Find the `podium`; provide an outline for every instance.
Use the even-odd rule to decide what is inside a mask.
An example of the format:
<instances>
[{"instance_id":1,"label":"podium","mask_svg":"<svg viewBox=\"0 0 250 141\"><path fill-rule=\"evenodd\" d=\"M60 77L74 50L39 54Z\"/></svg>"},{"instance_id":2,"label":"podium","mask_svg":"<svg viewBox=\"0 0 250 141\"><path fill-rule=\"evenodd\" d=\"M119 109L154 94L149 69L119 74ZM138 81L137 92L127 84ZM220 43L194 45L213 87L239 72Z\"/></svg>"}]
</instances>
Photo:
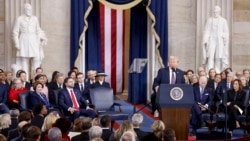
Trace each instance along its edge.
<instances>
[{"instance_id":1,"label":"podium","mask_svg":"<svg viewBox=\"0 0 250 141\"><path fill-rule=\"evenodd\" d=\"M134 98L136 94L136 86L137 88L136 79L136 75L142 73L143 70L147 62L147 59L143 58L134 58L134 59L128 71L128 73L132 74L133 77L131 78L132 80L133 85L132 86L132 90L130 95L131 97L131 102L134 103L135 98ZM134 104L133 113L137 112L136 111L135 105Z\"/></svg>"},{"instance_id":2,"label":"podium","mask_svg":"<svg viewBox=\"0 0 250 141\"><path fill-rule=\"evenodd\" d=\"M188 138L189 129L190 117L191 108L194 103L193 85L179 84L174 84L176 85L170 84L161 84L158 91L157 95L156 100L159 106L160 118L165 124L166 128L171 128L175 130L176 134L176 139L179 140L187 140Z\"/></svg>"}]
</instances>

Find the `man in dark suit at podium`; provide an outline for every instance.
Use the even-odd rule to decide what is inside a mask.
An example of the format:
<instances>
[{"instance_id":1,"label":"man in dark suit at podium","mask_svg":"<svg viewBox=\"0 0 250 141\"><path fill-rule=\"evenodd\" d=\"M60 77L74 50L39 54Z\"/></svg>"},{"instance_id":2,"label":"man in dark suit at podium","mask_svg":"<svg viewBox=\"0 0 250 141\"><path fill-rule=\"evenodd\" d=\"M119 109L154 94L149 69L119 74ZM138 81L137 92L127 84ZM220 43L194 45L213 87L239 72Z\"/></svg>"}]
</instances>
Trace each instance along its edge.
<instances>
[{"instance_id":1,"label":"man in dark suit at podium","mask_svg":"<svg viewBox=\"0 0 250 141\"><path fill-rule=\"evenodd\" d=\"M195 86L193 90L194 94L194 100L195 102L193 106L191 111L192 113L191 122L193 129L192 133L195 134L196 134L196 129L200 127L202 123L202 119L201 117L202 113L205 113L210 106L211 104L212 98L212 89L206 86L207 84L207 77L203 76L202 75L199 79L199 86Z\"/></svg>"},{"instance_id":2,"label":"man in dark suit at podium","mask_svg":"<svg viewBox=\"0 0 250 141\"><path fill-rule=\"evenodd\" d=\"M152 107L157 107L155 99L156 99L156 94L158 90L161 83L162 84L185 84L184 73L183 71L177 68L178 64L178 57L174 56L170 56L168 59L168 67L159 69L157 76L154 80L153 85L153 89L156 93L154 93L150 98L154 100L151 100ZM155 110L157 109L152 109L152 114Z\"/></svg>"}]
</instances>

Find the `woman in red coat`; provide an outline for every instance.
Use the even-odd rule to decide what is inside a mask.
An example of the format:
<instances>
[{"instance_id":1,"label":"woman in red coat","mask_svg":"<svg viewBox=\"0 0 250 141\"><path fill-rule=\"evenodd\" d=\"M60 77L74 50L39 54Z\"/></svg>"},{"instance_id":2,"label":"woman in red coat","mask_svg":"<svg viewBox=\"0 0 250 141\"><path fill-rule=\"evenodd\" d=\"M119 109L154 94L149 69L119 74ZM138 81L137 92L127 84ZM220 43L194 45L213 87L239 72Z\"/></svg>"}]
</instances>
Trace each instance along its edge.
<instances>
[{"instance_id":1,"label":"woman in red coat","mask_svg":"<svg viewBox=\"0 0 250 141\"><path fill-rule=\"evenodd\" d=\"M19 78L15 78L13 82L14 82L12 87L9 92L9 96L10 108L18 108L19 104L18 106L19 102L18 97L19 93L21 93L27 91L27 88L23 87L23 84Z\"/></svg>"}]
</instances>

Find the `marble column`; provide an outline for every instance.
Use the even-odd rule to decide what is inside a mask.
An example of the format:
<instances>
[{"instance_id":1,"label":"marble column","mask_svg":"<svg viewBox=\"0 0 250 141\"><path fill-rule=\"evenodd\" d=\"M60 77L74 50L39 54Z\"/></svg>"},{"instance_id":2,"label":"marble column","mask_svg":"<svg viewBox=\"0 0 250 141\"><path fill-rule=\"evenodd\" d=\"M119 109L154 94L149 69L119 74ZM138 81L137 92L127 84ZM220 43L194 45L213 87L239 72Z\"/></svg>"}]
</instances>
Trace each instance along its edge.
<instances>
[{"instance_id":1,"label":"marble column","mask_svg":"<svg viewBox=\"0 0 250 141\"><path fill-rule=\"evenodd\" d=\"M232 39L233 37L232 44L232 67L235 72L240 70L247 69L245 68L250 69L249 63L250 61L250 53L249 55L250 49L250 23L250 1L248 0L234 0L233 3L233 16L232 35Z\"/></svg>"}]
</instances>

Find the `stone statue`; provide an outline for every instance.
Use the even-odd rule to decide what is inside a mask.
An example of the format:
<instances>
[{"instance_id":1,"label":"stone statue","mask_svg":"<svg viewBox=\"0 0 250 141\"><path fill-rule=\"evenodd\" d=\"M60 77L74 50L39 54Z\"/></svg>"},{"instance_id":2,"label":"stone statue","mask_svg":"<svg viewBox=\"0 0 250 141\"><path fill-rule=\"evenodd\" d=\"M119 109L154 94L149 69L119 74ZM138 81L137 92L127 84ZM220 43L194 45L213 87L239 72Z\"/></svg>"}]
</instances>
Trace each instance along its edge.
<instances>
[{"instance_id":1,"label":"stone statue","mask_svg":"<svg viewBox=\"0 0 250 141\"><path fill-rule=\"evenodd\" d=\"M206 69L207 73L209 69L214 68L218 73L229 66L229 49L228 45L229 39L229 31L226 19L220 16L221 10L220 6L215 6L213 10L213 17L210 17L207 21L205 28L203 39L203 63L206 67Z\"/></svg>"},{"instance_id":2,"label":"stone statue","mask_svg":"<svg viewBox=\"0 0 250 141\"><path fill-rule=\"evenodd\" d=\"M20 16L16 19L13 31L13 37L15 48L17 49L16 56L16 64L12 64L12 68L16 74L17 70L22 69L27 72L27 76L29 76L30 68L33 73L36 68L41 67L41 63L44 57L44 55L43 46L47 44L47 39L45 34L43 30L41 30L37 17L32 15L32 7L30 4L26 3L25 5L24 3L24 15ZM31 64L30 62L31 59Z\"/></svg>"}]
</instances>

